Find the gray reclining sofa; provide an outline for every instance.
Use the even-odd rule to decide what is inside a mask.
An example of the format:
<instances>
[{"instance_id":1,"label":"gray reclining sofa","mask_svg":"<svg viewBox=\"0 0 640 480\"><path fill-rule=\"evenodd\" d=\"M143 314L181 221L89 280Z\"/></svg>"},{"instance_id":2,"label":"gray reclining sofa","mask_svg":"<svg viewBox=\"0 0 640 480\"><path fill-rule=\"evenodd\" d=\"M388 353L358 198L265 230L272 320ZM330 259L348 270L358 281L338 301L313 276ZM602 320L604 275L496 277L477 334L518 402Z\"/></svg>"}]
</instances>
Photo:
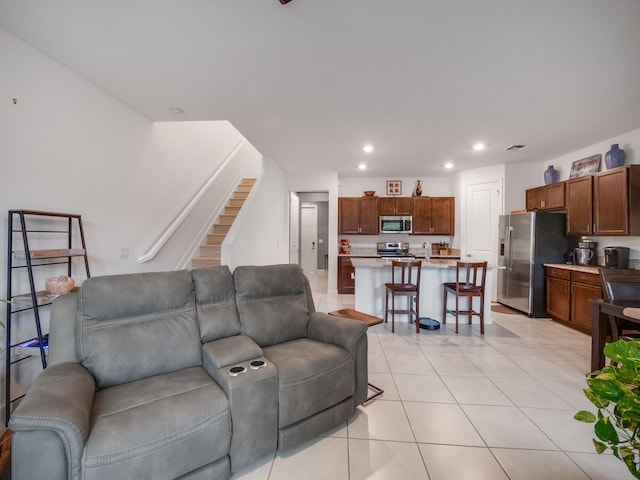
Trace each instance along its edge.
<instances>
[{"instance_id":1,"label":"gray reclining sofa","mask_svg":"<svg viewBox=\"0 0 640 480\"><path fill-rule=\"evenodd\" d=\"M56 299L51 315L49 364L11 416L13 479L22 479L228 479L231 473L267 455L293 447L346 420L367 396L367 352L366 325L315 311L308 282L298 265L240 266L232 274L226 266L195 270L96 277L86 280L79 291Z\"/></svg>"}]
</instances>

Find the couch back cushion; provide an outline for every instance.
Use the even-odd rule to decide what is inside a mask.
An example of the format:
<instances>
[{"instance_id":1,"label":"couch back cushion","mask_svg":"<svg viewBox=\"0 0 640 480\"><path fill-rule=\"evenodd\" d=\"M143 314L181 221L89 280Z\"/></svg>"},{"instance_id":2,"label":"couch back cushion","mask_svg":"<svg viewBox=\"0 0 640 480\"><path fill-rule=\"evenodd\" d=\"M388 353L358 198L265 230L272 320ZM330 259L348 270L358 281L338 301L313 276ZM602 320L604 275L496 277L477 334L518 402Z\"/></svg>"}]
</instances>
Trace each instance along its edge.
<instances>
[{"instance_id":1,"label":"couch back cushion","mask_svg":"<svg viewBox=\"0 0 640 480\"><path fill-rule=\"evenodd\" d=\"M233 274L236 292L236 299L243 333L251 337L262 347L277 344L299 338L306 337L310 311L306 289L306 282L301 268L297 265L290 265L251 266L241 266L236 268Z\"/></svg>"},{"instance_id":2,"label":"couch back cushion","mask_svg":"<svg viewBox=\"0 0 640 480\"><path fill-rule=\"evenodd\" d=\"M78 297L78 350L83 365L94 375L99 389L161 374L201 365L201 346L191 274L187 270L181 271L94 277L84 281Z\"/></svg>"},{"instance_id":3,"label":"couch back cushion","mask_svg":"<svg viewBox=\"0 0 640 480\"><path fill-rule=\"evenodd\" d=\"M196 300L196 304L202 344L219 339L241 334L241 327L236 304L234 282L228 266L219 266L197 269L192 271Z\"/></svg>"}]
</instances>

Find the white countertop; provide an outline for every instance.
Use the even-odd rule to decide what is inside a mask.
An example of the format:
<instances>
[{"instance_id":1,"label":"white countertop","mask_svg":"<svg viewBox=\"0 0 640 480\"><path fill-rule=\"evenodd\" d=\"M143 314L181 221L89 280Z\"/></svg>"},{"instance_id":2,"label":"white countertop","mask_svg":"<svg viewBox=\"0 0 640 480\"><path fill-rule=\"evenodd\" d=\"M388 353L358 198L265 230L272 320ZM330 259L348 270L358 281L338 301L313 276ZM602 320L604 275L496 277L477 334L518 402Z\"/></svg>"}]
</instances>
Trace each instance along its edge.
<instances>
[{"instance_id":1,"label":"white countertop","mask_svg":"<svg viewBox=\"0 0 640 480\"><path fill-rule=\"evenodd\" d=\"M351 261L352 265L357 268L359 267L378 268L390 266L393 260L388 258L352 258ZM422 264L422 268L451 268L456 266L457 260L449 259L429 259L431 260L417 258L414 260L419 260ZM492 269L496 266L491 263L488 264L488 269Z\"/></svg>"},{"instance_id":2,"label":"white countertop","mask_svg":"<svg viewBox=\"0 0 640 480\"><path fill-rule=\"evenodd\" d=\"M389 258L352 258L351 262L355 268L362 267L376 268L389 267L393 260ZM455 267L457 261L453 260L435 260L429 261L425 259L416 259L415 260L419 260L422 264L422 268L446 268ZM408 262L414 259L407 259Z\"/></svg>"},{"instance_id":3,"label":"white countertop","mask_svg":"<svg viewBox=\"0 0 640 480\"><path fill-rule=\"evenodd\" d=\"M584 273L599 274L599 270L597 266L586 266L567 264L544 264L545 267L550 267L563 269L580 272Z\"/></svg>"}]
</instances>

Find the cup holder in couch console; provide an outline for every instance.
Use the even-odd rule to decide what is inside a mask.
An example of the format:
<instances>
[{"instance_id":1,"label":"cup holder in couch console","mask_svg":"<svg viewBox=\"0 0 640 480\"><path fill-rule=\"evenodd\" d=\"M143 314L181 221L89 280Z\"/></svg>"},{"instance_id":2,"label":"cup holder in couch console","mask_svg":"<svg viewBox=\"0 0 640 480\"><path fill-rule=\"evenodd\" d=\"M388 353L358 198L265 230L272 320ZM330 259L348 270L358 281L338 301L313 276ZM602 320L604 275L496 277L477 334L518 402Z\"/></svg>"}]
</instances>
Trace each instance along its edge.
<instances>
[{"instance_id":1,"label":"cup holder in couch console","mask_svg":"<svg viewBox=\"0 0 640 480\"><path fill-rule=\"evenodd\" d=\"M262 360L255 360L251 362L250 363L250 367L255 370L259 369L265 366L266 364L266 362Z\"/></svg>"},{"instance_id":2,"label":"cup holder in couch console","mask_svg":"<svg viewBox=\"0 0 640 480\"><path fill-rule=\"evenodd\" d=\"M229 375L232 376L237 376L247 371L245 367L243 366L234 366L229 369Z\"/></svg>"}]
</instances>

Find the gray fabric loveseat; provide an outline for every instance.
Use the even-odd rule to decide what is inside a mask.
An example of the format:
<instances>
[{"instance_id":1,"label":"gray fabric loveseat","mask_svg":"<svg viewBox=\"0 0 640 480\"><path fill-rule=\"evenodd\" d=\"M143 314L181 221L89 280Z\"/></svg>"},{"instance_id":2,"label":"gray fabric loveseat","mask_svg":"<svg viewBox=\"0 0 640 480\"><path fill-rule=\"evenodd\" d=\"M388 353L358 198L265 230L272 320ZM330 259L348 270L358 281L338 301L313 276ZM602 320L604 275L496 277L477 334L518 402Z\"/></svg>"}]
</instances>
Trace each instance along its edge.
<instances>
[{"instance_id":1,"label":"gray fabric loveseat","mask_svg":"<svg viewBox=\"0 0 640 480\"><path fill-rule=\"evenodd\" d=\"M13 430L12 463L13 479L226 479L236 470L274 452L293 447L346 420L367 396L367 344L365 324L316 312L307 280L298 265L240 266L232 274L226 266L195 270L96 277L86 280L79 292L57 298L51 314L49 364L12 414L9 427Z\"/></svg>"}]
</instances>

